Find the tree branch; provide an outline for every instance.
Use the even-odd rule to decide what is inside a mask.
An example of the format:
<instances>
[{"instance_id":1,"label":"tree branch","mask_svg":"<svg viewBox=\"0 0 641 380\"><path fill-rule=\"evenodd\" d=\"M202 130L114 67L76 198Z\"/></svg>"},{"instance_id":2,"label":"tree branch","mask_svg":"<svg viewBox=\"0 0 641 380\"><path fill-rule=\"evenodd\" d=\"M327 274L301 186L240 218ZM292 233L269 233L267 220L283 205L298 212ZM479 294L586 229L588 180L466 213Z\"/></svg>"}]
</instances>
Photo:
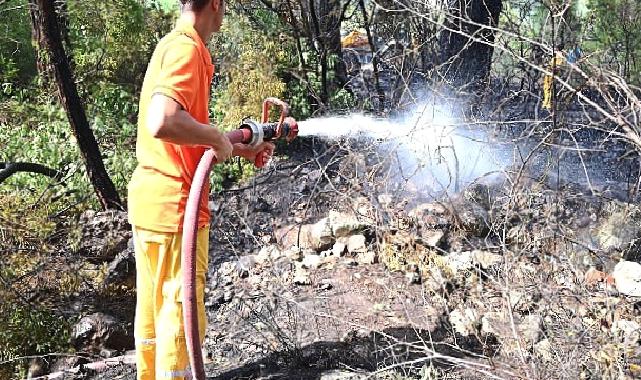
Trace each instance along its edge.
<instances>
[{"instance_id":1,"label":"tree branch","mask_svg":"<svg viewBox=\"0 0 641 380\"><path fill-rule=\"evenodd\" d=\"M60 179L64 174L60 171L45 166L40 164L35 163L19 162L0 162L0 184L12 175L18 172L25 172L36 173L44 175L50 177L54 179Z\"/></svg>"}]
</instances>

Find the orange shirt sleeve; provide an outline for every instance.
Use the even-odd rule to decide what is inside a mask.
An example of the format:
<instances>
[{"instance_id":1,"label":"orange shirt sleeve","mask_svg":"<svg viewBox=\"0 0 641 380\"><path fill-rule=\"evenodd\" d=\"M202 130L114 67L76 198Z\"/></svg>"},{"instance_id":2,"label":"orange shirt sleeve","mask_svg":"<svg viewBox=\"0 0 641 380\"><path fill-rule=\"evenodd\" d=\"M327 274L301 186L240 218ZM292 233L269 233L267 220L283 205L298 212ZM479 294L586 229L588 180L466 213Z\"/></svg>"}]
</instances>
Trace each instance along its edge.
<instances>
[{"instance_id":1,"label":"orange shirt sleeve","mask_svg":"<svg viewBox=\"0 0 641 380\"><path fill-rule=\"evenodd\" d=\"M162 58L160 71L153 89L152 94L162 94L173 99L179 103L185 110L189 112L194 102L199 82L199 71L201 67L199 55L197 47L188 37L181 36L167 46L166 50Z\"/></svg>"}]
</instances>

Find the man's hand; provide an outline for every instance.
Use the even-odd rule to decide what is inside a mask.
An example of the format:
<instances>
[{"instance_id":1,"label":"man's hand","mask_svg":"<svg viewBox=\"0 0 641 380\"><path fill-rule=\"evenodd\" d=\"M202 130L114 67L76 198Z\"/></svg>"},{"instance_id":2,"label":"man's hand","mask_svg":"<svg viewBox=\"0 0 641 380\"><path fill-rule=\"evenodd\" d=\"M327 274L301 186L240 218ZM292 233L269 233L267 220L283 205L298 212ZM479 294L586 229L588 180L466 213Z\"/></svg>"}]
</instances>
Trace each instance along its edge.
<instances>
[{"instance_id":1,"label":"man's hand","mask_svg":"<svg viewBox=\"0 0 641 380\"><path fill-rule=\"evenodd\" d=\"M216 131L214 141L211 142L210 147L215 151L216 159L216 163L221 163L225 161L231 157L234 151L234 145L232 145L229 139L226 135L216 128L211 128Z\"/></svg>"},{"instance_id":2,"label":"man's hand","mask_svg":"<svg viewBox=\"0 0 641 380\"><path fill-rule=\"evenodd\" d=\"M271 159L275 148L274 144L268 142L264 142L254 147L244 144L234 144L233 149L233 155L242 157L254 163L255 167L261 168L265 166Z\"/></svg>"}]
</instances>

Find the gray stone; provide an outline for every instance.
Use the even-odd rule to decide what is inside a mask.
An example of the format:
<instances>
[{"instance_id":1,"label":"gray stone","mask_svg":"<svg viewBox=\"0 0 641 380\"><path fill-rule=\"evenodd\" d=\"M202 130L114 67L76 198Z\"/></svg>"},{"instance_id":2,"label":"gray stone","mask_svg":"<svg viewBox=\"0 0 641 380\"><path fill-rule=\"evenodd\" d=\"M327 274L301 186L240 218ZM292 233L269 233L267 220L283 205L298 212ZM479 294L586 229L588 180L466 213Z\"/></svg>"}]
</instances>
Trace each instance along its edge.
<instances>
[{"instance_id":1,"label":"gray stone","mask_svg":"<svg viewBox=\"0 0 641 380\"><path fill-rule=\"evenodd\" d=\"M477 324L478 318L476 311L470 308L466 308L464 309L456 309L451 312L449 316L449 321L454 331L459 334L463 336L475 335L476 328L475 325Z\"/></svg>"},{"instance_id":2,"label":"gray stone","mask_svg":"<svg viewBox=\"0 0 641 380\"><path fill-rule=\"evenodd\" d=\"M615 267L612 276L614 278L616 287L619 292L626 295L636 297L641 297L641 264L635 262L625 261L620 261Z\"/></svg>"},{"instance_id":3,"label":"gray stone","mask_svg":"<svg viewBox=\"0 0 641 380\"><path fill-rule=\"evenodd\" d=\"M243 278L248 277L251 271L256 267L257 261L255 255L248 255L244 256L241 256L236 263L236 267L235 270L239 277Z\"/></svg>"},{"instance_id":4,"label":"gray stone","mask_svg":"<svg viewBox=\"0 0 641 380\"><path fill-rule=\"evenodd\" d=\"M257 263L262 264L272 261L274 261L283 256L283 252L279 249L277 245L267 245L262 247L256 256L255 256Z\"/></svg>"},{"instance_id":5,"label":"gray stone","mask_svg":"<svg viewBox=\"0 0 641 380\"><path fill-rule=\"evenodd\" d=\"M331 228L329 225L328 218L324 218L313 224L307 224L283 227L275 231L276 239L283 248L287 249L296 246L302 249L312 249L318 252L331 248L335 240L332 234Z\"/></svg>"},{"instance_id":6,"label":"gray stone","mask_svg":"<svg viewBox=\"0 0 641 380\"><path fill-rule=\"evenodd\" d=\"M108 265L106 274L103 283L105 286L114 285L122 285L131 288L135 287L136 275L136 266L135 255L133 249L127 249L117 254L113 261Z\"/></svg>"},{"instance_id":7,"label":"gray stone","mask_svg":"<svg viewBox=\"0 0 641 380\"><path fill-rule=\"evenodd\" d=\"M354 235L349 237L348 243L347 246L347 250L351 253L367 252L366 240L366 237L363 235Z\"/></svg>"},{"instance_id":8,"label":"gray stone","mask_svg":"<svg viewBox=\"0 0 641 380\"><path fill-rule=\"evenodd\" d=\"M322 264L323 258L318 255L314 254L309 254L304 256L302 262L302 266L305 268L312 269L317 268Z\"/></svg>"},{"instance_id":9,"label":"gray stone","mask_svg":"<svg viewBox=\"0 0 641 380\"><path fill-rule=\"evenodd\" d=\"M443 257L443 261L447 268L454 274L464 271L468 270L472 270L474 267L473 254L469 251L464 251L466 252L452 253Z\"/></svg>"},{"instance_id":10,"label":"gray stone","mask_svg":"<svg viewBox=\"0 0 641 380\"><path fill-rule=\"evenodd\" d=\"M616 250L624 251L624 255L630 248L636 248L635 244L641 235L641 210L635 205L625 203L617 201L613 201L606 204L602 213L602 217L596 228L596 240L600 248L605 251Z\"/></svg>"},{"instance_id":11,"label":"gray stone","mask_svg":"<svg viewBox=\"0 0 641 380\"><path fill-rule=\"evenodd\" d=\"M377 262L378 258L376 252L371 251L368 251L364 252L359 252L358 255L358 261L362 264L374 264Z\"/></svg>"},{"instance_id":12,"label":"gray stone","mask_svg":"<svg viewBox=\"0 0 641 380\"><path fill-rule=\"evenodd\" d=\"M472 251L474 263L478 265L483 269L486 270L492 267L499 265L503 262L503 256L498 254L493 253L488 251L477 250Z\"/></svg>"},{"instance_id":13,"label":"gray stone","mask_svg":"<svg viewBox=\"0 0 641 380\"><path fill-rule=\"evenodd\" d=\"M489 232L490 223L488 211L478 204L474 202L466 201L457 201L451 207L452 214L457 221L460 227L465 231L479 237L485 237Z\"/></svg>"},{"instance_id":14,"label":"gray stone","mask_svg":"<svg viewBox=\"0 0 641 380\"><path fill-rule=\"evenodd\" d=\"M76 252L94 263L101 263L113 260L117 254L125 250L132 236L132 231L127 219L127 212L113 210L97 212L90 210L83 213L80 217L76 229L69 234L69 244Z\"/></svg>"},{"instance_id":15,"label":"gray stone","mask_svg":"<svg viewBox=\"0 0 641 380\"><path fill-rule=\"evenodd\" d=\"M331 371L326 371L320 374L320 380L361 380L369 377L365 374L361 374L340 370L329 370Z\"/></svg>"},{"instance_id":16,"label":"gray stone","mask_svg":"<svg viewBox=\"0 0 641 380\"><path fill-rule=\"evenodd\" d=\"M441 230L425 230L421 232L421 239L426 246L431 247L437 247L441 246L444 241L445 236L445 232Z\"/></svg>"},{"instance_id":17,"label":"gray stone","mask_svg":"<svg viewBox=\"0 0 641 380\"><path fill-rule=\"evenodd\" d=\"M371 223L363 220L359 220L356 216L331 210L328 217L329 223L330 224L333 236L337 238L342 237L346 237L358 233L360 233L371 227Z\"/></svg>"},{"instance_id":18,"label":"gray stone","mask_svg":"<svg viewBox=\"0 0 641 380\"><path fill-rule=\"evenodd\" d=\"M335 241L334 237L330 223L329 218L323 218L313 225L311 233L312 233L312 248L318 251L325 250L331 248Z\"/></svg>"},{"instance_id":19,"label":"gray stone","mask_svg":"<svg viewBox=\"0 0 641 380\"><path fill-rule=\"evenodd\" d=\"M481 332L485 334L493 334L503 344L503 349L507 352L515 350L517 346L514 334L513 334L511 322L509 317L500 312L489 312L484 314L481 320ZM520 341L520 345L524 349L531 347L539 341L541 334L542 318L538 315L531 314L523 317L513 316L516 334Z\"/></svg>"},{"instance_id":20,"label":"gray stone","mask_svg":"<svg viewBox=\"0 0 641 380\"><path fill-rule=\"evenodd\" d=\"M421 278L420 274L415 271L409 271L405 273L405 277L407 280L409 284L420 284L421 282Z\"/></svg>"},{"instance_id":21,"label":"gray stone","mask_svg":"<svg viewBox=\"0 0 641 380\"><path fill-rule=\"evenodd\" d=\"M332 251L333 255L338 256L343 256L347 248L347 246L345 243L337 241L337 242L333 244Z\"/></svg>"},{"instance_id":22,"label":"gray stone","mask_svg":"<svg viewBox=\"0 0 641 380\"><path fill-rule=\"evenodd\" d=\"M299 285L311 285L311 278L309 273L306 269L299 268L295 273L293 279L294 284Z\"/></svg>"},{"instance_id":23,"label":"gray stone","mask_svg":"<svg viewBox=\"0 0 641 380\"><path fill-rule=\"evenodd\" d=\"M120 351L134 348L134 339L133 334L125 328L124 324L115 317L101 313L95 313L83 317L74 327L71 334L71 343L77 351L91 352L97 354L104 349L112 349Z\"/></svg>"}]
</instances>

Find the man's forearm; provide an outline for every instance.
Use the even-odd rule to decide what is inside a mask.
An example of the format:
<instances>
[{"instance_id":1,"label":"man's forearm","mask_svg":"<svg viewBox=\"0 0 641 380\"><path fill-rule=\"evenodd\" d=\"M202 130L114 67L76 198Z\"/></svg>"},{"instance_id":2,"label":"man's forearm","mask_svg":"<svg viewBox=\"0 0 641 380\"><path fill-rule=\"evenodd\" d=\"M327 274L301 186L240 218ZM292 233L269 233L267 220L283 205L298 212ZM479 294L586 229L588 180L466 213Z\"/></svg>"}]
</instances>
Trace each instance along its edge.
<instances>
[{"instance_id":1,"label":"man's forearm","mask_svg":"<svg viewBox=\"0 0 641 380\"><path fill-rule=\"evenodd\" d=\"M221 139L227 139L220 130L210 125L200 123L193 118L188 112L181 110L170 116L165 116L162 122L162 126L154 136L168 142L181 145L202 145L216 147Z\"/></svg>"}]
</instances>

